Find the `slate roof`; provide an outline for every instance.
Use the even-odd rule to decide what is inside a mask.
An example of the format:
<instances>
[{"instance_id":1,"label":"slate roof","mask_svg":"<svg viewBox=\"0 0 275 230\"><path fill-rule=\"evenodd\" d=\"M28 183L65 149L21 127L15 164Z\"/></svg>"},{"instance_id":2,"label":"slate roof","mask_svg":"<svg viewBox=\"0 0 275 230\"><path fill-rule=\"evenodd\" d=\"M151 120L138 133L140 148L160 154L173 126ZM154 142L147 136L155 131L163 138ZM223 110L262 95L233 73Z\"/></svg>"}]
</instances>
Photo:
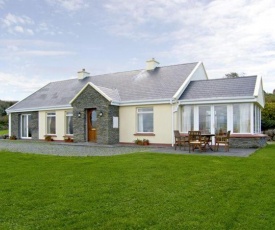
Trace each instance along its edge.
<instances>
[{"instance_id":1,"label":"slate roof","mask_svg":"<svg viewBox=\"0 0 275 230\"><path fill-rule=\"evenodd\" d=\"M229 98L227 97L233 98L249 96L253 96L255 88L257 76L248 76L250 77L227 78L215 79L207 80L191 81L186 89L180 97L179 100L191 100L206 99L225 98Z\"/></svg>"},{"instance_id":2,"label":"slate roof","mask_svg":"<svg viewBox=\"0 0 275 230\"><path fill-rule=\"evenodd\" d=\"M74 79L54 82L50 83L8 109L11 111L15 110L17 111L35 108L44 108L70 106L70 102L81 89L89 82L93 83L95 85L114 101L120 102L129 101L133 101L167 99L171 99L198 63L187 63L189 64L184 64L161 67L158 67L154 70L149 71L143 70L138 70L100 75L87 77L82 80Z\"/></svg>"}]
</instances>

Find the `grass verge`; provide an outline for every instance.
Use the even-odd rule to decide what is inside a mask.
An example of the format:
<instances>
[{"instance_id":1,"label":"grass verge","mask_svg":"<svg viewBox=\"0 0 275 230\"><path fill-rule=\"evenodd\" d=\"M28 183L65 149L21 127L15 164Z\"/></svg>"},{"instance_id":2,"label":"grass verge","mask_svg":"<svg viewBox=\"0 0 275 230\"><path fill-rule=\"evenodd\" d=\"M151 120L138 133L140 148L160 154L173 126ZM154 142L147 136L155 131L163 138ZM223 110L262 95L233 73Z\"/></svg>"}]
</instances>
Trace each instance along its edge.
<instances>
[{"instance_id":1,"label":"grass verge","mask_svg":"<svg viewBox=\"0 0 275 230\"><path fill-rule=\"evenodd\" d=\"M8 130L0 130L0 135L8 135Z\"/></svg>"},{"instance_id":2,"label":"grass verge","mask_svg":"<svg viewBox=\"0 0 275 230\"><path fill-rule=\"evenodd\" d=\"M145 153L107 157L89 157L85 158L48 156L5 152L0 152L0 229L273 229L275 225L275 145L271 145L258 151L249 158L176 155Z\"/></svg>"}]
</instances>

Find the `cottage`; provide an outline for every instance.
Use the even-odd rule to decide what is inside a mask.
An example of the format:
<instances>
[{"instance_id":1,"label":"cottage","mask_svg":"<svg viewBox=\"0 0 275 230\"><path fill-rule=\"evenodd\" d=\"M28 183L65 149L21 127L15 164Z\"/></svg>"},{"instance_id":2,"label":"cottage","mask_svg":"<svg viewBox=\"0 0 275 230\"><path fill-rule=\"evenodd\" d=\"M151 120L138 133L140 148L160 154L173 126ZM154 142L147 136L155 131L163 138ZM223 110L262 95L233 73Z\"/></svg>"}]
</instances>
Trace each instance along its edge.
<instances>
[{"instance_id":1,"label":"cottage","mask_svg":"<svg viewBox=\"0 0 275 230\"><path fill-rule=\"evenodd\" d=\"M14 135L21 139L43 139L47 136L60 141L67 137L73 138L75 142L96 142L101 144L132 143L136 139L149 139L150 143L174 145L173 130L178 129L184 134L191 130L202 130L209 133L215 133L221 130L231 130L233 140L232 144L237 146L241 143L247 147L256 147L261 146L265 143L265 139L261 132L261 110L264 106L264 100L262 80L260 76L254 76L234 78L208 79L206 71L202 62L175 65L158 67L158 62L153 59L146 62L146 69L99 75L94 76L83 70L79 72L76 79L52 82L32 94L8 109L10 125L9 130L9 135Z\"/></svg>"}]
</instances>

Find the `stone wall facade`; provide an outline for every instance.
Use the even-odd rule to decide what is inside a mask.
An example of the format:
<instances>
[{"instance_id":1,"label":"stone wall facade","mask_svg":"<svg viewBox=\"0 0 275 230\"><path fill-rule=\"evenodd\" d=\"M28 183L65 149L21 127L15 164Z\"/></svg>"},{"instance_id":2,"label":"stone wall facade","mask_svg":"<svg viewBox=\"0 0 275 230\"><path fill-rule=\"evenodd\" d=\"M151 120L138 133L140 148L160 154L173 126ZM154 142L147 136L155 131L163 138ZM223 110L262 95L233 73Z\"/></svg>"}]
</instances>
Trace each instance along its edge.
<instances>
[{"instance_id":1,"label":"stone wall facade","mask_svg":"<svg viewBox=\"0 0 275 230\"><path fill-rule=\"evenodd\" d=\"M88 109L96 109L97 113L97 143L102 144L114 144L119 142L119 128L113 128L113 117L119 117L119 107L111 105L110 102L93 88L91 86L87 86L79 96L74 100L72 104L73 108L73 119L74 141L77 142L84 142L88 141L87 132L87 113ZM99 112L103 112L103 116L98 116ZM80 117L78 116L80 112Z\"/></svg>"},{"instance_id":2,"label":"stone wall facade","mask_svg":"<svg viewBox=\"0 0 275 230\"><path fill-rule=\"evenodd\" d=\"M231 137L230 140L230 147L237 148L260 148L265 146L267 142L266 137L266 136L262 135L264 136L254 137Z\"/></svg>"},{"instance_id":3,"label":"stone wall facade","mask_svg":"<svg viewBox=\"0 0 275 230\"><path fill-rule=\"evenodd\" d=\"M38 117L38 113L36 110L35 112L17 113L12 113L11 116L11 136L16 136L19 140L21 137L21 115L24 114L30 114L31 116L31 120L29 126L30 130L31 128L32 139L37 140L38 138L38 128L39 130L38 123L39 125Z\"/></svg>"}]
</instances>

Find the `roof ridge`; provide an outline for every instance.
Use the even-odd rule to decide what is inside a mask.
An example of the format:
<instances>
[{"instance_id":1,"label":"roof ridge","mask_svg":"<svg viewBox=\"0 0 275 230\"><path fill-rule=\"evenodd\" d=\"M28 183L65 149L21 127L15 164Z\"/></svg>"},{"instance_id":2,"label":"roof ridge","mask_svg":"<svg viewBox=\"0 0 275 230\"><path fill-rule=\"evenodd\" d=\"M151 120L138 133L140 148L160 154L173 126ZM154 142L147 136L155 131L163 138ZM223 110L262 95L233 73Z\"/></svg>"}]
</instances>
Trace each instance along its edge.
<instances>
[{"instance_id":1,"label":"roof ridge","mask_svg":"<svg viewBox=\"0 0 275 230\"><path fill-rule=\"evenodd\" d=\"M102 76L106 75L115 74L124 73L140 71L144 71L146 69L137 69L135 70L121 71L110 73L112 72L108 73L99 74L88 76L86 77L88 78ZM162 66L155 67L158 68L166 68L182 65L196 64L200 62L191 62L189 63L174 64L170 65ZM49 82L52 83L62 82L69 81L78 80L78 78L71 78L73 79L68 79L53 81ZM84 77L83 81L85 79Z\"/></svg>"},{"instance_id":2,"label":"roof ridge","mask_svg":"<svg viewBox=\"0 0 275 230\"><path fill-rule=\"evenodd\" d=\"M90 76L87 77L94 77L106 75L112 74L125 73L129 72L142 71L146 69L137 69L135 70L121 71L110 73L99 74ZM158 66L155 68L164 68L176 66L181 65L183 65L196 64L200 62L191 62L189 63L174 64L170 65L162 66Z\"/></svg>"},{"instance_id":3,"label":"roof ridge","mask_svg":"<svg viewBox=\"0 0 275 230\"><path fill-rule=\"evenodd\" d=\"M185 65L196 64L200 62L189 62L191 63L186 63L176 64L168 65L159 67L159 68L166 67L170 67L182 65ZM158 67L157 66L157 68L158 68Z\"/></svg>"},{"instance_id":4,"label":"roof ridge","mask_svg":"<svg viewBox=\"0 0 275 230\"><path fill-rule=\"evenodd\" d=\"M225 77L221 78L215 78L204 80L195 80L191 82L204 81L211 81L216 80L214 81L221 80L233 79L231 80L236 79L248 78L257 77L257 75L253 75L249 76L245 76L239 77L229 78Z\"/></svg>"}]
</instances>

